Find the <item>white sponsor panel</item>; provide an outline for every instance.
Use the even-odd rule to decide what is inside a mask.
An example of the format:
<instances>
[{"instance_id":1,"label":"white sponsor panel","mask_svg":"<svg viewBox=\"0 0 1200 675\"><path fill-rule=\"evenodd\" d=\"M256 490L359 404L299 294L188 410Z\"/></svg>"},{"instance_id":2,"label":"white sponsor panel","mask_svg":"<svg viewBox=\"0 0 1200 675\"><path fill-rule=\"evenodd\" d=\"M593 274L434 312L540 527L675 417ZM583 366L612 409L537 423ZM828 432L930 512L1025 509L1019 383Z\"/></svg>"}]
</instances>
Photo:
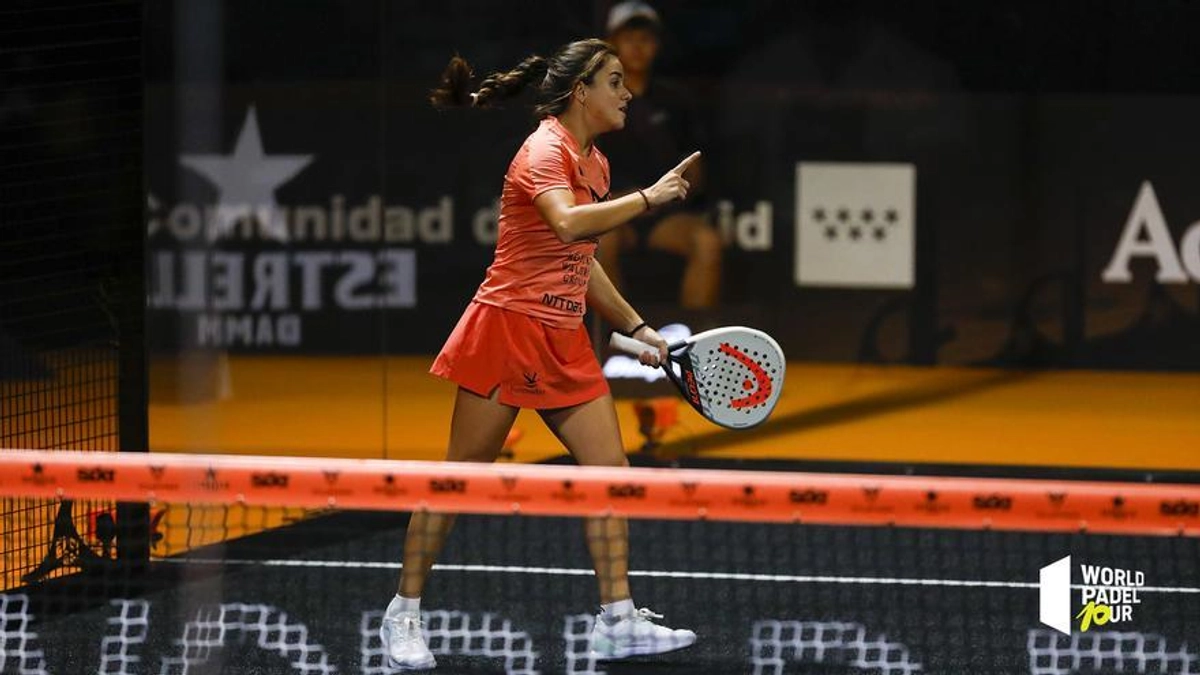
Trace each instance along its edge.
<instances>
[{"instance_id":1,"label":"white sponsor panel","mask_svg":"<svg viewBox=\"0 0 1200 675\"><path fill-rule=\"evenodd\" d=\"M915 200L916 170L912 164L799 162L796 168L796 192L795 283L800 286L899 289L908 289L914 286Z\"/></svg>"}]
</instances>

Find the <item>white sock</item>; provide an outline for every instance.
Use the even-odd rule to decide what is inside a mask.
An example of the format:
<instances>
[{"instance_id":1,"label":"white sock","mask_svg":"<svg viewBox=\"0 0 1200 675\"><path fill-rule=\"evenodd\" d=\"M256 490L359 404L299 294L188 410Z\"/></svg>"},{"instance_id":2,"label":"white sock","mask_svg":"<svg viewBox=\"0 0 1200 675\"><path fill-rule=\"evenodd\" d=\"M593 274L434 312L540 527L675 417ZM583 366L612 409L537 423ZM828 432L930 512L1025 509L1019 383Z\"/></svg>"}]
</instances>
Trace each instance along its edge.
<instances>
[{"instance_id":1,"label":"white sock","mask_svg":"<svg viewBox=\"0 0 1200 675\"><path fill-rule=\"evenodd\" d=\"M391 601L386 610L385 616L393 617L405 615L416 616L420 616L420 598L406 598L397 594Z\"/></svg>"},{"instance_id":2,"label":"white sock","mask_svg":"<svg viewBox=\"0 0 1200 675\"><path fill-rule=\"evenodd\" d=\"M601 615L604 621L609 624L615 623L621 618L634 614L636 609L632 599L625 599L610 603L601 605L602 612Z\"/></svg>"}]
</instances>

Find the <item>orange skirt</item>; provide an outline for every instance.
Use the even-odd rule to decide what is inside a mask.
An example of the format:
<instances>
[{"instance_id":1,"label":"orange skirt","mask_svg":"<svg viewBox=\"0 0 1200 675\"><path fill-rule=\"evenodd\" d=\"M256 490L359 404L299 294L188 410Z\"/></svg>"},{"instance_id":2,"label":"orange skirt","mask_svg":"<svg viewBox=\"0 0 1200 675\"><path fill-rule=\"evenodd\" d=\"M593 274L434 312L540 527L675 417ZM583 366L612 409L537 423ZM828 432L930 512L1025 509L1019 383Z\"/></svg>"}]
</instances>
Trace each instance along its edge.
<instances>
[{"instance_id":1,"label":"orange skirt","mask_svg":"<svg viewBox=\"0 0 1200 675\"><path fill-rule=\"evenodd\" d=\"M472 300L431 367L431 374L447 379L480 396L490 396L499 386L499 402L509 406L537 409L563 408L587 402L609 393L609 387L590 342L586 328L582 325L572 329L555 328L527 315Z\"/></svg>"}]
</instances>

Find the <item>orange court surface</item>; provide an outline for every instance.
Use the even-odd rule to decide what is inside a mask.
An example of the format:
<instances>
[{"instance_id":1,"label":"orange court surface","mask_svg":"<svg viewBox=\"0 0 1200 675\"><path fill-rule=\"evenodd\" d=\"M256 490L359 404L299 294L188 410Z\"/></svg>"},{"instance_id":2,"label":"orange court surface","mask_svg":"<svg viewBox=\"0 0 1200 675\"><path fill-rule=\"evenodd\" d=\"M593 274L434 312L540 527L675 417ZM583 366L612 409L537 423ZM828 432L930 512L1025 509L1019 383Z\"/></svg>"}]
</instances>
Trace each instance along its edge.
<instances>
[{"instance_id":1,"label":"orange court surface","mask_svg":"<svg viewBox=\"0 0 1200 675\"><path fill-rule=\"evenodd\" d=\"M706 422L679 399L678 423L665 430L657 452L669 456L758 459L1178 470L1200 470L1200 374L1073 371L1028 371L958 368L791 363L780 402L770 421L750 431L727 431ZM176 361L156 360L151 370L150 446L153 451L439 460L443 458L455 387L426 373L432 357L284 357L218 356L203 367L184 369ZM512 461L537 462L563 455L562 447L532 411L522 411L517 421ZM625 446L632 452L643 445L632 400L617 400ZM210 395L189 400L175 394L188 388L209 390Z\"/></svg>"}]
</instances>

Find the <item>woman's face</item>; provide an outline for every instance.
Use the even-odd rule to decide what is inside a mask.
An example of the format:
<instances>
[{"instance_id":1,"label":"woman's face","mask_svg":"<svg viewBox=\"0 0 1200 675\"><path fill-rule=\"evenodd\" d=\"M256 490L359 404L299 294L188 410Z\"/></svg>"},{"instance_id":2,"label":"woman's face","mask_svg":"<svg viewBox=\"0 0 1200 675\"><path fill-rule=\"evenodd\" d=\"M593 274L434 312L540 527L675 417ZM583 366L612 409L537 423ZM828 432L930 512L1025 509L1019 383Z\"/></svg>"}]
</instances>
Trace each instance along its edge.
<instances>
[{"instance_id":1,"label":"woman's face","mask_svg":"<svg viewBox=\"0 0 1200 675\"><path fill-rule=\"evenodd\" d=\"M583 84L584 91L581 101L593 129L598 133L620 129L625 125L627 105L632 96L624 83L624 72L620 60L615 56L610 55L605 59L604 63L594 76L591 84Z\"/></svg>"}]
</instances>

